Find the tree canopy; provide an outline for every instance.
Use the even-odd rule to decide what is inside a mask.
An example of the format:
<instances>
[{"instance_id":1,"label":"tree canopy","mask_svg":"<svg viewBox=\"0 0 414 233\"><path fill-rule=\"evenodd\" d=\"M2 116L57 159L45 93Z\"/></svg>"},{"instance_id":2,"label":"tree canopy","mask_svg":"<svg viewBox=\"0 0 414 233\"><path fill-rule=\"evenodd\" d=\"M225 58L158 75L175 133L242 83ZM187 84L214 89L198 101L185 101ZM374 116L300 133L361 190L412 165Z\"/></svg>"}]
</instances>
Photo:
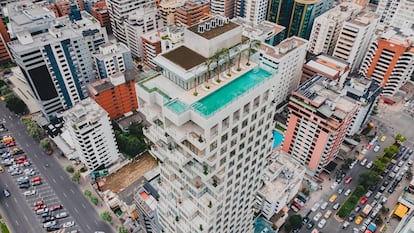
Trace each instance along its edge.
<instances>
[{"instance_id":1,"label":"tree canopy","mask_svg":"<svg viewBox=\"0 0 414 233\"><path fill-rule=\"evenodd\" d=\"M289 232L294 229L296 229L300 227L302 222L302 218L301 215L290 215L285 224L285 229L288 233Z\"/></svg>"},{"instance_id":2,"label":"tree canopy","mask_svg":"<svg viewBox=\"0 0 414 233\"><path fill-rule=\"evenodd\" d=\"M360 175L358 181L359 184L364 187L369 187L376 184L380 181L380 178L377 172L370 170L365 172L361 174Z\"/></svg>"}]
</instances>

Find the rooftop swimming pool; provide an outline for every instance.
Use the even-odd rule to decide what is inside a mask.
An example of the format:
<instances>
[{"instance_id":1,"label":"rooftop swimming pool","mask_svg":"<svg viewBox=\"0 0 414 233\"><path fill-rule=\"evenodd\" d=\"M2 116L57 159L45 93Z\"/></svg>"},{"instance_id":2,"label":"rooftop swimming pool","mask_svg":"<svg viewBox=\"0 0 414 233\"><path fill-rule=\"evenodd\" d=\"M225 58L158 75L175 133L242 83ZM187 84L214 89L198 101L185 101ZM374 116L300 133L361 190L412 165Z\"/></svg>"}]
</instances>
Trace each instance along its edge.
<instances>
[{"instance_id":1,"label":"rooftop swimming pool","mask_svg":"<svg viewBox=\"0 0 414 233\"><path fill-rule=\"evenodd\" d=\"M174 112L178 114L179 114L185 111L188 107L188 105L184 103L177 99L175 100L174 100L168 103L167 104L166 106Z\"/></svg>"},{"instance_id":2,"label":"rooftop swimming pool","mask_svg":"<svg viewBox=\"0 0 414 233\"><path fill-rule=\"evenodd\" d=\"M273 130L273 138L274 140L273 145L273 149L280 145L282 142L284 137L283 134L276 130Z\"/></svg>"},{"instance_id":3,"label":"rooftop swimming pool","mask_svg":"<svg viewBox=\"0 0 414 233\"><path fill-rule=\"evenodd\" d=\"M271 227L271 225L262 217L260 216L256 218L254 222L254 233L257 233L266 232L265 228L266 229L268 230L267 233L274 233L274 232Z\"/></svg>"},{"instance_id":4,"label":"rooftop swimming pool","mask_svg":"<svg viewBox=\"0 0 414 233\"><path fill-rule=\"evenodd\" d=\"M242 95L265 80L271 77L272 75L271 73L263 69L259 68L255 68L244 74L238 78L225 85L219 89L203 98L197 102L192 104L192 108L196 111L207 117L211 115Z\"/></svg>"}]
</instances>

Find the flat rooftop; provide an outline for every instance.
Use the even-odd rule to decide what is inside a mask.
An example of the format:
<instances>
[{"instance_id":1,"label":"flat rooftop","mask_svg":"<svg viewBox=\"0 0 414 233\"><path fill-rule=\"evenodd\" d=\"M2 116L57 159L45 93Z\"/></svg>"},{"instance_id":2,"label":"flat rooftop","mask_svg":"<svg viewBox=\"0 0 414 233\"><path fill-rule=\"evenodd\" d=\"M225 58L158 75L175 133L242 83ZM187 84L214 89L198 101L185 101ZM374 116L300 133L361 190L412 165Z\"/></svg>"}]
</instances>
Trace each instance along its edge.
<instances>
[{"instance_id":1,"label":"flat rooftop","mask_svg":"<svg viewBox=\"0 0 414 233\"><path fill-rule=\"evenodd\" d=\"M366 26L370 24L375 20L378 20L379 18L380 17L373 12L368 11L364 11L360 13L357 16L347 22L360 26Z\"/></svg>"},{"instance_id":2,"label":"flat rooftop","mask_svg":"<svg viewBox=\"0 0 414 233\"><path fill-rule=\"evenodd\" d=\"M341 89L337 85L338 83L326 77L319 75L314 75L314 76L301 85L301 86L294 91L293 96L298 95L302 97L306 101L314 107L317 108L318 112L328 118L333 117L342 120L356 107L356 100L354 100L349 97L341 95Z\"/></svg>"},{"instance_id":3,"label":"flat rooftop","mask_svg":"<svg viewBox=\"0 0 414 233\"><path fill-rule=\"evenodd\" d=\"M231 30L235 28L239 27L241 26L237 24L230 21L227 21L229 22L223 24L223 26L216 26L215 28L211 28L211 29L207 31L205 29L203 33L199 32L198 31L198 27L200 24L203 25L207 22L203 22L199 24L197 24L186 29L196 34L205 38L206 39L210 40L218 36Z\"/></svg>"},{"instance_id":4,"label":"flat rooftop","mask_svg":"<svg viewBox=\"0 0 414 233\"><path fill-rule=\"evenodd\" d=\"M260 49L266 52L266 55L270 56L277 59L281 59L282 58L289 53L299 47L304 45L307 41L301 38L294 36L289 38L282 41L281 43L276 46L272 46L265 43L260 44Z\"/></svg>"},{"instance_id":5,"label":"flat rooftop","mask_svg":"<svg viewBox=\"0 0 414 233\"><path fill-rule=\"evenodd\" d=\"M190 49L185 46L181 46L161 55L162 56L166 58L175 64L181 67L186 70L188 70L192 68L205 62L206 58L198 53Z\"/></svg>"},{"instance_id":6,"label":"flat rooftop","mask_svg":"<svg viewBox=\"0 0 414 233\"><path fill-rule=\"evenodd\" d=\"M315 70L317 70L327 74L331 76L334 76L341 73L348 69L349 69L349 63L343 60L328 55L322 54L314 57L305 64L309 67L311 67Z\"/></svg>"}]
</instances>

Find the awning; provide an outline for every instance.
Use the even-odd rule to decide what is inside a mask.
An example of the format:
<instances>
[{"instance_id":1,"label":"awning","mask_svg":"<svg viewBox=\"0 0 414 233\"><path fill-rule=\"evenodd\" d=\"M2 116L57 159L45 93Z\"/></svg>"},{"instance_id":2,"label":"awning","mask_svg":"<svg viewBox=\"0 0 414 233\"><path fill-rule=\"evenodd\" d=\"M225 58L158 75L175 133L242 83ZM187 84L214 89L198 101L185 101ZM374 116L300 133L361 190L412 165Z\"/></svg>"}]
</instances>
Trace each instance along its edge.
<instances>
[{"instance_id":1,"label":"awning","mask_svg":"<svg viewBox=\"0 0 414 233\"><path fill-rule=\"evenodd\" d=\"M403 218L408 211L408 207L407 207L404 205L400 203L399 205L398 203L398 205L394 212L394 215L398 216L399 218Z\"/></svg>"}]
</instances>

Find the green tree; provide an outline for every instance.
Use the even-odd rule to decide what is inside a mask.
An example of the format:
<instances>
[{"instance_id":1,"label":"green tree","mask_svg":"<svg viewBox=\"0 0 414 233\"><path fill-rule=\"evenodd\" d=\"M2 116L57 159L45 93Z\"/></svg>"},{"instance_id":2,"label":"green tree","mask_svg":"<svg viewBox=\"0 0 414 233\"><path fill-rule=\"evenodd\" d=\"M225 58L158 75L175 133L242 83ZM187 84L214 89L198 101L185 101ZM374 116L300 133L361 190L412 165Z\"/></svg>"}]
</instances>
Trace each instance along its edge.
<instances>
[{"instance_id":1,"label":"green tree","mask_svg":"<svg viewBox=\"0 0 414 233\"><path fill-rule=\"evenodd\" d=\"M7 84L4 80L0 79L0 95L1 93L1 87L6 86L7 86Z\"/></svg>"},{"instance_id":2,"label":"green tree","mask_svg":"<svg viewBox=\"0 0 414 233\"><path fill-rule=\"evenodd\" d=\"M252 54L256 52L259 47L260 47L261 43L259 40L254 39L254 40L249 41L248 55L247 58L248 60L246 64L247 65L249 66L250 64L250 58Z\"/></svg>"},{"instance_id":3,"label":"green tree","mask_svg":"<svg viewBox=\"0 0 414 233\"><path fill-rule=\"evenodd\" d=\"M69 165L67 166L66 166L65 170L69 173L74 173L74 167L70 165Z\"/></svg>"},{"instance_id":4,"label":"green tree","mask_svg":"<svg viewBox=\"0 0 414 233\"><path fill-rule=\"evenodd\" d=\"M32 138L36 140L40 140L41 136L41 132L38 127L37 125L29 125L29 127L27 129L29 134ZM42 142L47 144L44 144L44 146L48 146L46 141ZM43 149L43 144L41 144L40 145ZM51 149L51 144L50 147ZM50 142L49 143L50 145Z\"/></svg>"},{"instance_id":5,"label":"green tree","mask_svg":"<svg viewBox=\"0 0 414 233\"><path fill-rule=\"evenodd\" d=\"M91 199L90 200L95 206L98 205L99 201L99 199L97 197L93 196L89 198Z\"/></svg>"},{"instance_id":6,"label":"green tree","mask_svg":"<svg viewBox=\"0 0 414 233\"><path fill-rule=\"evenodd\" d=\"M125 227L121 225L122 226L118 226L117 231L119 233L129 233L128 229Z\"/></svg>"},{"instance_id":7,"label":"green tree","mask_svg":"<svg viewBox=\"0 0 414 233\"><path fill-rule=\"evenodd\" d=\"M27 108L26 104L19 98L15 96L7 101L6 102L6 107L11 111L17 114L24 114L26 112Z\"/></svg>"},{"instance_id":8,"label":"green tree","mask_svg":"<svg viewBox=\"0 0 414 233\"><path fill-rule=\"evenodd\" d=\"M296 229L300 227L302 222L302 218L301 215L292 215L290 216L289 216L286 223L285 224L285 229L288 233L289 232L294 229Z\"/></svg>"},{"instance_id":9,"label":"green tree","mask_svg":"<svg viewBox=\"0 0 414 233\"><path fill-rule=\"evenodd\" d=\"M78 171L74 173L71 178L72 182L78 183L79 184L80 183L80 179L81 175L80 177L80 172Z\"/></svg>"},{"instance_id":10,"label":"green tree","mask_svg":"<svg viewBox=\"0 0 414 233\"><path fill-rule=\"evenodd\" d=\"M219 50L217 51L216 51L214 55L212 57L213 59L216 63L217 79L218 83L220 80L219 81L220 75L220 65L219 63L223 56L223 50Z\"/></svg>"},{"instance_id":11,"label":"green tree","mask_svg":"<svg viewBox=\"0 0 414 233\"><path fill-rule=\"evenodd\" d=\"M391 145L388 147L384 148L385 155L383 155L389 158L393 158L391 157L399 151L399 147L395 145Z\"/></svg>"},{"instance_id":12,"label":"green tree","mask_svg":"<svg viewBox=\"0 0 414 233\"><path fill-rule=\"evenodd\" d=\"M223 57L224 55L226 59L227 73L230 74L231 61L230 54L230 50L228 48L224 48L223 51Z\"/></svg>"},{"instance_id":13,"label":"green tree","mask_svg":"<svg viewBox=\"0 0 414 233\"><path fill-rule=\"evenodd\" d=\"M359 175L358 182L361 186L365 187L369 187L373 185L378 183L380 180L380 178L377 172L370 170L371 171L367 171Z\"/></svg>"},{"instance_id":14,"label":"green tree","mask_svg":"<svg viewBox=\"0 0 414 233\"><path fill-rule=\"evenodd\" d=\"M45 151L48 152L52 150L52 146L51 142L49 138L45 138L41 140L40 143L41 148ZM40 135L40 132L38 129L39 133Z\"/></svg>"},{"instance_id":15,"label":"green tree","mask_svg":"<svg viewBox=\"0 0 414 233\"><path fill-rule=\"evenodd\" d=\"M395 139L396 143L400 144L400 145L408 139L405 137L400 133L398 133L395 137Z\"/></svg>"},{"instance_id":16,"label":"green tree","mask_svg":"<svg viewBox=\"0 0 414 233\"><path fill-rule=\"evenodd\" d=\"M210 79L211 77L211 63L213 62L212 58L207 58L204 64L207 66L207 84Z\"/></svg>"},{"instance_id":17,"label":"green tree","mask_svg":"<svg viewBox=\"0 0 414 233\"><path fill-rule=\"evenodd\" d=\"M84 193L85 196L90 197L91 197L92 194L91 191L87 190L85 190Z\"/></svg>"},{"instance_id":18,"label":"green tree","mask_svg":"<svg viewBox=\"0 0 414 233\"><path fill-rule=\"evenodd\" d=\"M7 93L12 93L12 92L8 86L6 85L2 85L0 88L0 94L3 95L3 96L9 94Z\"/></svg>"},{"instance_id":19,"label":"green tree","mask_svg":"<svg viewBox=\"0 0 414 233\"><path fill-rule=\"evenodd\" d=\"M413 174L411 170L409 170L411 169L407 170L406 174L406 178L410 180L413 178Z\"/></svg>"},{"instance_id":20,"label":"green tree","mask_svg":"<svg viewBox=\"0 0 414 233\"><path fill-rule=\"evenodd\" d=\"M100 216L102 220L110 222L112 219L112 218L111 214L107 211L106 211L102 213L101 212Z\"/></svg>"}]
</instances>

